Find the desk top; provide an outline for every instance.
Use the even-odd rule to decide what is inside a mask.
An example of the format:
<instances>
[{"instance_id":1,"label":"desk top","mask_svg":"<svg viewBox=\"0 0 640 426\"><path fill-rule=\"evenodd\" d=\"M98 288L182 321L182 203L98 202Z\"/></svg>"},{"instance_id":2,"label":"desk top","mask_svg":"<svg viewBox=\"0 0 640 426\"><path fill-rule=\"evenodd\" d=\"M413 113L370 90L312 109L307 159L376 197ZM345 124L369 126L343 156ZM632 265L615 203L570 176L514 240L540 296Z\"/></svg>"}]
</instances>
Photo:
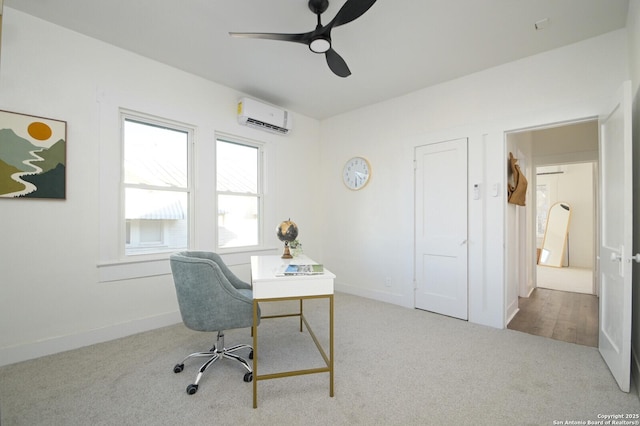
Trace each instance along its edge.
<instances>
[{"instance_id":1,"label":"desk top","mask_svg":"<svg viewBox=\"0 0 640 426\"><path fill-rule=\"evenodd\" d=\"M278 274L289 264L301 264L318 263L305 256L297 256L292 259L283 259L278 255L269 255L265 256L251 256L251 277L254 299L294 297L311 296L333 294L334 281L335 275L325 268L323 274L283 276Z\"/></svg>"}]
</instances>

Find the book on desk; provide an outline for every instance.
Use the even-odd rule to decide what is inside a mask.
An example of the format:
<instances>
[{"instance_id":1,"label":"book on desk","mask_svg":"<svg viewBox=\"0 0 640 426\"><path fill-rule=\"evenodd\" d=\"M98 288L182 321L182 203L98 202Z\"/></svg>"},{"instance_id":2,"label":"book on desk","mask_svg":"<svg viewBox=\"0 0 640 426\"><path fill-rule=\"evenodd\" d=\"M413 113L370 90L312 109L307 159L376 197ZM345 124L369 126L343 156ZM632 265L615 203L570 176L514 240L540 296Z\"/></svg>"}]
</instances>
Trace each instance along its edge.
<instances>
[{"instance_id":1,"label":"book on desk","mask_svg":"<svg viewBox=\"0 0 640 426\"><path fill-rule=\"evenodd\" d=\"M318 275L324 273L324 268L322 264L288 264L284 269L279 275L283 276L300 275Z\"/></svg>"}]
</instances>

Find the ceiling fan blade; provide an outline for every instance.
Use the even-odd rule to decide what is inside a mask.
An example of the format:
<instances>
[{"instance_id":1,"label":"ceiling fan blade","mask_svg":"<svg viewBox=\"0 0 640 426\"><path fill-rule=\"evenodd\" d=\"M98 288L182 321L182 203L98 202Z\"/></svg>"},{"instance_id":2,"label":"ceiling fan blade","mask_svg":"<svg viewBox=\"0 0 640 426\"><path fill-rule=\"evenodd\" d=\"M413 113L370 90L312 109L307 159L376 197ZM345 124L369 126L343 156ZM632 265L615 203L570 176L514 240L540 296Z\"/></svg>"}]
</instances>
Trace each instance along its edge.
<instances>
[{"instance_id":1,"label":"ceiling fan blade","mask_svg":"<svg viewBox=\"0 0 640 426\"><path fill-rule=\"evenodd\" d=\"M332 72L341 77L347 77L351 75L351 71L342 57L331 48L331 31L333 27L346 24L360 17L372 7L376 0L347 0L330 23L322 27L321 20L321 14L325 11L328 4L327 0L310 1L309 4L310 9L317 15L317 25L314 31L298 34L229 32L229 36L241 38L251 38L266 39L299 43L307 45L314 53L323 53L327 47L330 49L325 52L325 57L328 65Z\"/></svg>"},{"instance_id":2,"label":"ceiling fan blade","mask_svg":"<svg viewBox=\"0 0 640 426\"><path fill-rule=\"evenodd\" d=\"M266 39L284 41L294 42L306 44L310 43L312 32L296 34L265 33L255 33L233 32L229 32L229 36L240 38L251 38Z\"/></svg>"},{"instance_id":3,"label":"ceiling fan blade","mask_svg":"<svg viewBox=\"0 0 640 426\"><path fill-rule=\"evenodd\" d=\"M332 21L327 26L331 28L337 26L346 24L358 18L371 8L376 1L377 0L347 0L347 1L338 12Z\"/></svg>"},{"instance_id":4,"label":"ceiling fan blade","mask_svg":"<svg viewBox=\"0 0 640 426\"><path fill-rule=\"evenodd\" d=\"M352 74L346 63L342 57L336 52L331 47L325 54L327 63L330 69L337 75L341 77L347 77Z\"/></svg>"}]
</instances>

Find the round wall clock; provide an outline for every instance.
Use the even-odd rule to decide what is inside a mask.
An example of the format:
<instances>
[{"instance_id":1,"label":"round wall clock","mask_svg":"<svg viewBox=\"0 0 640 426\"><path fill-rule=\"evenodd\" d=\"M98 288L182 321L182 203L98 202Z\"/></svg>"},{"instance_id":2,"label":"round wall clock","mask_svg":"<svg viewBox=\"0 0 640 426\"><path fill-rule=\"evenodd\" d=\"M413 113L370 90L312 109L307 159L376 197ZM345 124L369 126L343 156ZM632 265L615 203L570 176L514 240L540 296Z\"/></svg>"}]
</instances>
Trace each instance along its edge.
<instances>
[{"instance_id":1,"label":"round wall clock","mask_svg":"<svg viewBox=\"0 0 640 426\"><path fill-rule=\"evenodd\" d=\"M352 190L361 190L368 182L371 175L371 167L368 161L362 157L354 157L349 160L346 163L343 170L343 181L348 188Z\"/></svg>"}]
</instances>

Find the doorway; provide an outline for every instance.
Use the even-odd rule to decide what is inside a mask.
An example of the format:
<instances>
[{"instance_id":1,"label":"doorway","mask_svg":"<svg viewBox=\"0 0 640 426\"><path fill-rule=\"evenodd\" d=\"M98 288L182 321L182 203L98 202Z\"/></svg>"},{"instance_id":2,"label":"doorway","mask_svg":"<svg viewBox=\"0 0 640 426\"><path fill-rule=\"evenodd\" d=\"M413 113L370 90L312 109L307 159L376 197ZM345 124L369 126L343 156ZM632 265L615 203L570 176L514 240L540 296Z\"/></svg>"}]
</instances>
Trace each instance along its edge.
<instances>
[{"instance_id":1,"label":"doorway","mask_svg":"<svg viewBox=\"0 0 640 426\"><path fill-rule=\"evenodd\" d=\"M507 150L518 157L520 166L529 181L529 188L525 207L509 205L507 238L510 255L507 267L508 271L507 303L506 310L508 328L533 334L590 346L597 346L598 324L597 275L596 271L598 175L598 119L588 119L582 121L511 132L506 135ZM571 207L571 220L565 249L561 263L555 266L541 266L538 261L545 233L549 208L559 202Z\"/></svg>"}]
</instances>

